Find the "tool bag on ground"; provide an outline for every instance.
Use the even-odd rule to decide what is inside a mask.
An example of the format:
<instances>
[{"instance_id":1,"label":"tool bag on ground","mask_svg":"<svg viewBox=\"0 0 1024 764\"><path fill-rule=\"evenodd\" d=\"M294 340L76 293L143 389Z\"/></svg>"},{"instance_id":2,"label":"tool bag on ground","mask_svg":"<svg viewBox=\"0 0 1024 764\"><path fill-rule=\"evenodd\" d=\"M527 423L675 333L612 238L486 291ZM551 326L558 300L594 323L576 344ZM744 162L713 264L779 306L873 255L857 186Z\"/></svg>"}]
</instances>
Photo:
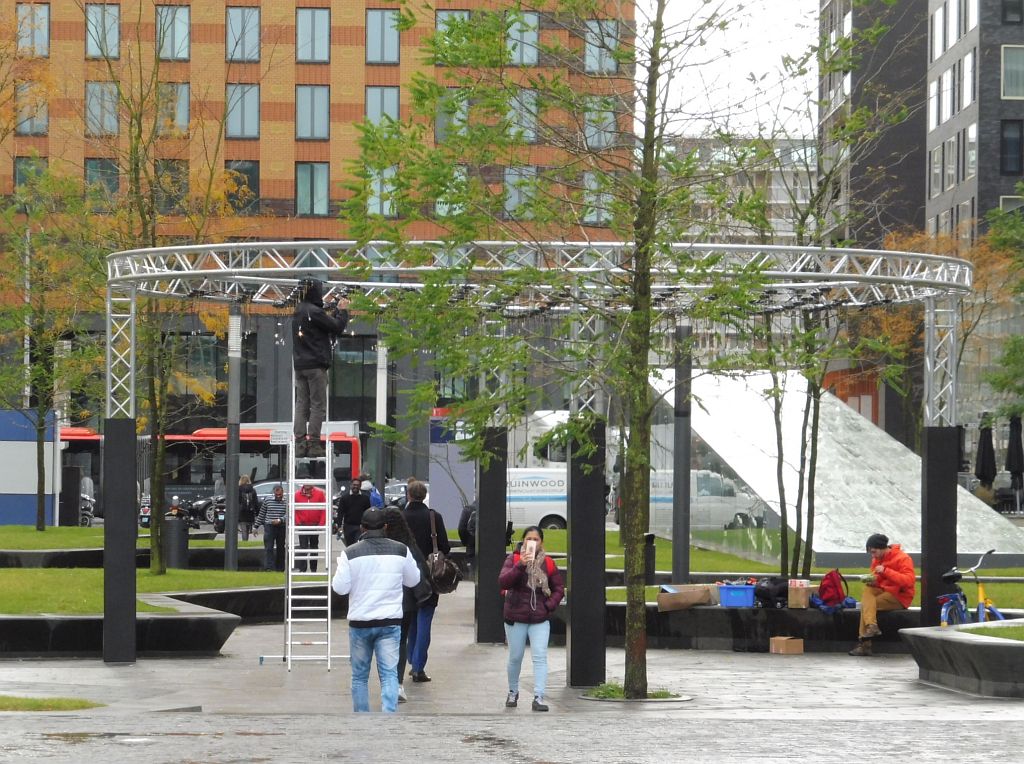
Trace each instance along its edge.
<instances>
[{"instance_id":1,"label":"tool bag on ground","mask_svg":"<svg viewBox=\"0 0 1024 764\"><path fill-rule=\"evenodd\" d=\"M431 509L430 514L431 532L433 547L433 552L426 558L427 566L435 592L439 594L454 592L462 578L462 574L457 565L442 552L438 548L435 514Z\"/></svg>"},{"instance_id":2,"label":"tool bag on ground","mask_svg":"<svg viewBox=\"0 0 1024 764\"><path fill-rule=\"evenodd\" d=\"M760 579L756 582L754 592L755 606L765 608L786 608L788 604L788 578L779 576L773 576Z\"/></svg>"}]
</instances>

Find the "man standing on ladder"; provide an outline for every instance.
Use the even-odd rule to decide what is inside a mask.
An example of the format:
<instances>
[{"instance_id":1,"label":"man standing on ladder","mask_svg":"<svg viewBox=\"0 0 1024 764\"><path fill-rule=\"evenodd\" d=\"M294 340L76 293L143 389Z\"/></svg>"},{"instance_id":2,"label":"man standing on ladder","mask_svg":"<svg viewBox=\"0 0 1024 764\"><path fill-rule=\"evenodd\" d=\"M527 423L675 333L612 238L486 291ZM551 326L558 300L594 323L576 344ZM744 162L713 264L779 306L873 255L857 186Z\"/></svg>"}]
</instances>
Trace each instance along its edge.
<instances>
[{"instance_id":1,"label":"man standing on ladder","mask_svg":"<svg viewBox=\"0 0 1024 764\"><path fill-rule=\"evenodd\" d=\"M294 433L296 440L296 457L315 457L324 455L324 448L320 441L321 427L326 417L327 407L327 373L332 361L332 345L334 337L343 333L349 318L347 310L333 302L325 307L323 300L323 283L315 279L307 279L300 284L301 298L294 311L292 325L292 347L295 387Z\"/></svg>"}]
</instances>

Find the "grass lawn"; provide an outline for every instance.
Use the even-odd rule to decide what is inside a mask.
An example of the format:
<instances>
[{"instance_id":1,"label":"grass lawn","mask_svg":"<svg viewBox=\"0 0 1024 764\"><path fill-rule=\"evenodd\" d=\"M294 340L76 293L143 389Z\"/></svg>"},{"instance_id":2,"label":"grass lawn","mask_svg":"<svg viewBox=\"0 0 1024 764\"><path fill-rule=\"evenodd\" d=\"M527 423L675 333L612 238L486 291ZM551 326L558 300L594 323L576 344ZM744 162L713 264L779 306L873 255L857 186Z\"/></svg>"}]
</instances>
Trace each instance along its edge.
<instances>
[{"instance_id":1,"label":"grass lawn","mask_svg":"<svg viewBox=\"0 0 1024 764\"><path fill-rule=\"evenodd\" d=\"M53 697L30 698L4 695L0 695L0 712L17 711L39 712L44 711L70 711L101 707L103 704L81 699Z\"/></svg>"},{"instance_id":2,"label":"grass lawn","mask_svg":"<svg viewBox=\"0 0 1024 764\"><path fill-rule=\"evenodd\" d=\"M27 614L56 613L69 615L102 613L103 607L103 571L99 569L0 569L0 614ZM193 571L172 569L165 576L154 576L147 570L138 570L136 579L137 591L141 593L278 585L283 584L285 574L274 572ZM154 607L140 601L137 605L137 612L174 612L166 608Z\"/></svg>"},{"instance_id":3,"label":"grass lawn","mask_svg":"<svg viewBox=\"0 0 1024 764\"><path fill-rule=\"evenodd\" d=\"M100 527L51 527L42 532L36 531L34 526L10 525L1 525L0 530L0 549L9 550L80 549L101 548L104 542L104 529ZM224 548L224 539L207 539L199 540L191 539L190 547ZM262 547L263 543L261 536L253 540L239 542L239 547ZM145 533L138 538L137 547L148 548L150 543L148 531L139 530Z\"/></svg>"},{"instance_id":4,"label":"grass lawn","mask_svg":"<svg viewBox=\"0 0 1024 764\"><path fill-rule=\"evenodd\" d=\"M969 633L1020 641L1024 641L1024 626L1014 626L1002 628L981 627L969 630Z\"/></svg>"}]
</instances>

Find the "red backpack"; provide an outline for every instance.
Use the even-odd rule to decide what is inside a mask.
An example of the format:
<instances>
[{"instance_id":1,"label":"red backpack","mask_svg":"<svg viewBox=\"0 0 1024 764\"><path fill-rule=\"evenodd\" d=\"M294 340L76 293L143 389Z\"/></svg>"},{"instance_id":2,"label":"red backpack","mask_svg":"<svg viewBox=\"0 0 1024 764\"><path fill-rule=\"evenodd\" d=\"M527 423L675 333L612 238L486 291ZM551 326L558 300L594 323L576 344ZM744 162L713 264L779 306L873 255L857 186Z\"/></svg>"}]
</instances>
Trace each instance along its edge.
<instances>
[{"instance_id":1,"label":"red backpack","mask_svg":"<svg viewBox=\"0 0 1024 764\"><path fill-rule=\"evenodd\" d=\"M846 580L837 569L833 569L824 576L818 590L818 596L824 605L832 607L841 605L848 595L848 586Z\"/></svg>"}]
</instances>

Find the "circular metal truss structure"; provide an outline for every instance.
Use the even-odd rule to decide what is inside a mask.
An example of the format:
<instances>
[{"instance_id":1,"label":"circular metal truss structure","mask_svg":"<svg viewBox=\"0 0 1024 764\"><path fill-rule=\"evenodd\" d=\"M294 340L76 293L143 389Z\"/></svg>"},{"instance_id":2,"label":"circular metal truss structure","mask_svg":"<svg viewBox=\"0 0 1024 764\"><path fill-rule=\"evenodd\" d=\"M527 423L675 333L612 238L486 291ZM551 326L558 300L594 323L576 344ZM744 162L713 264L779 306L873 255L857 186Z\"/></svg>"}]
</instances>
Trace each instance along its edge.
<instances>
[{"instance_id":1,"label":"circular metal truss structure","mask_svg":"<svg viewBox=\"0 0 1024 764\"><path fill-rule=\"evenodd\" d=\"M285 306L302 280L313 276L326 282L328 294L359 290L384 308L397 290L417 289L446 272L459 275L459 288L485 306L499 291L497 283L514 272L556 271L574 285L573 300L544 280L489 305L507 318L538 311L585 311L587 301L607 309L628 309L623 286L629 283L633 244L618 242L565 243L483 242L455 245L433 241L361 244L343 241L233 243L140 249L108 255L107 334L107 416L134 416L134 328L137 297L163 297ZM682 316L711 284L743 273L757 275L763 312L923 302L926 316L925 423L955 424L955 376L957 303L971 291L973 270L966 260L928 254L835 248L710 244L677 244L656 255L652 268L652 298L656 309L666 316Z\"/></svg>"}]
</instances>

